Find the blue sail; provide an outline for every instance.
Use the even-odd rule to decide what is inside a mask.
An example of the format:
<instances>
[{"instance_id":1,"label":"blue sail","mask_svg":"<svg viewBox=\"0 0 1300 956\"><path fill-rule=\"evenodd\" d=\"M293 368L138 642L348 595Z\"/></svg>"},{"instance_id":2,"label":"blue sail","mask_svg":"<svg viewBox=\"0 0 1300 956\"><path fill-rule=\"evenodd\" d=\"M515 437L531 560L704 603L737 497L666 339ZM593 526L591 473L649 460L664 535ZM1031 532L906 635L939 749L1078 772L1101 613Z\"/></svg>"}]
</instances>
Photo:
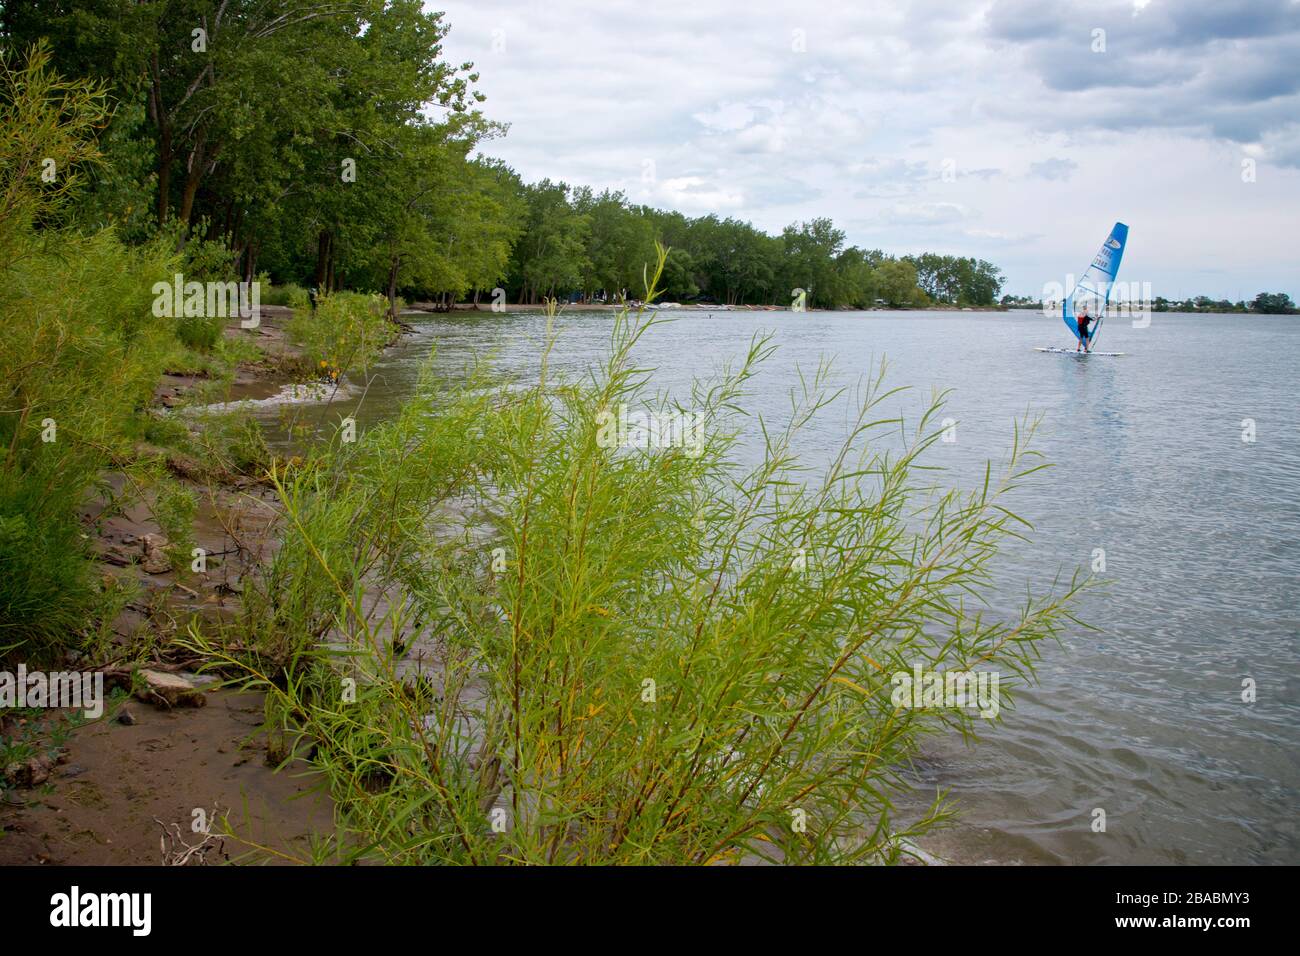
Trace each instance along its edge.
<instances>
[{"instance_id":1,"label":"blue sail","mask_svg":"<svg viewBox=\"0 0 1300 956\"><path fill-rule=\"evenodd\" d=\"M1062 305L1063 320L1073 335L1082 342L1077 318L1084 310L1093 319L1085 346L1094 343L1103 321L1115 279L1118 273L1127 240L1128 228L1126 224L1117 221L1099 251L1072 289L1066 295Z\"/></svg>"}]
</instances>

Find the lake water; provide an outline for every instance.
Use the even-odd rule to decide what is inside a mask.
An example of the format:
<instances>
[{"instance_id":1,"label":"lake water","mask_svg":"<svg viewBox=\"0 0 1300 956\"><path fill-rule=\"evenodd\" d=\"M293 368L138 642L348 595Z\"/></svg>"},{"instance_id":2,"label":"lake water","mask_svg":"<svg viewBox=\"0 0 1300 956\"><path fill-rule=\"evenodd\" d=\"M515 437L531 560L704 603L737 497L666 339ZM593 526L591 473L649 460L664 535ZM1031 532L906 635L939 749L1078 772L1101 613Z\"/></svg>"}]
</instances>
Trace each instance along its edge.
<instances>
[{"instance_id":1,"label":"lake water","mask_svg":"<svg viewBox=\"0 0 1300 956\"><path fill-rule=\"evenodd\" d=\"M657 367L654 384L673 391L742 357L753 333L770 330L779 349L757 378L749 408L780 420L799 365L812 370L821 356L834 356L840 382L850 385L886 356L890 383L912 387L891 406L913 419L932 389L952 389L946 415L956 419L956 442L934 445L929 461L947 467L946 483L966 488L980 479L985 459L1002 460L1011 442L1013 421L1030 411L1044 418L1036 446L1055 465L1012 499L1018 513L1035 524L1032 545L1009 551L1001 562L1004 611L1022 601L1026 582L1046 588L1056 570L1091 565L1096 548L1105 551L1105 587L1084 596L1078 614L1098 630L1070 633L1061 646L1046 646L1038 686L1019 695L1016 708L974 748L955 740L930 742L917 771L918 802L947 788L963 811L958 826L922 841L923 848L953 862L1096 863L1300 863L1296 810L1300 786L1300 510L1300 318L1155 314L1148 329L1114 317L1106 322L1097 347L1128 354L1118 357L1041 354L1033 346L1074 347L1060 320L1035 313L687 313L649 333L638 353L639 364ZM476 354L493 355L497 369L535 377L546 324L542 315L441 315L421 325L382 361L359 416L362 425L388 415L409 392L432 344L441 368L458 371ZM562 317L552 366L578 374L607 348L611 319L604 314L578 313ZM812 458L825 453L846 426L843 412L828 415L803 448ZM1106 811L1106 832L1092 832L1095 808ZM1257 701L1242 702L1244 680L1253 680ZM1254 442L1242 441L1247 418L1254 423Z\"/></svg>"}]
</instances>

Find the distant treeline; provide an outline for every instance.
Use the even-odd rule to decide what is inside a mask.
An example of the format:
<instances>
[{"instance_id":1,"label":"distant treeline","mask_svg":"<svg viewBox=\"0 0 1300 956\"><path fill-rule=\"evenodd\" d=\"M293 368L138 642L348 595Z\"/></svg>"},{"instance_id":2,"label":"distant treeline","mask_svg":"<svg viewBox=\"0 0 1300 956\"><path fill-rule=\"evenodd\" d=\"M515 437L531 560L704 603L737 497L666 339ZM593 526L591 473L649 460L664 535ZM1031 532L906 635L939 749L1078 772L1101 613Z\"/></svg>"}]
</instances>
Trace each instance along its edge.
<instances>
[{"instance_id":1,"label":"distant treeline","mask_svg":"<svg viewBox=\"0 0 1300 956\"><path fill-rule=\"evenodd\" d=\"M711 215L694 218L629 203L623 194L609 191L596 195L588 188L545 182L520 187L527 217L506 269L504 287L512 300L532 303L545 296L595 298L623 294L635 296L643 284L642 266L653 259L656 240L670 247L663 283L666 300L788 305L803 291L807 306L821 308L862 308L884 303L896 307L922 306L934 301L973 305L994 305L1004 279L997 267L981 260L931 254L894 258L879 250L845 246L845 234L825 217L791 225L773 237L745 222Z\"/></svg>"},{"instance_id":2,"label":"distant treeline","mask_svg":"<svg viewBox=\"0 0 1300 956\"><path fill-rule=\"evenodd\" d=\"M1241 299L1235 303L1227 299L1212 299L1206 295L1182 300L1173 300L1162 297L1153 297L1150 307L1152 312L1184 312L1287 314L1297 314L1297 309L1289 294L1260 292L1249 302ZM1028 297L1007 295L1002 297L1001 304L1008 307L1042 309L1042 302Z\"/></svg>"},{"instance_id":3,"label":"distant treeline","mask_svg":"<svg viewBox=\"0 0 1300 956\"><path fill-rule=\"evenodd\" d=\"M59 77L100 82L113 119L98 132L100 163L85 168L89 184L63 211L67 221L89 231L112 225L120 238L135 245L167 233L184 249L189 270L311 285L324 290L352 288L447 302L488 297L499 287L513 300L637 297L657 241L671 247L664 289L669 300L789 305L802 291L808 307L920 306L932 302L994 306L1004 280L995 265L977 259L931 255L898 257L850 246L828 218L794 224L775 237L735 219L693 218L631 204L623 195L545 181L527 185L506 165L473 154L505 129L481 114L472 65L445 63L440 46L448 26L418 0L358 0L345 4L284 0L275 4L197 0L9 0L0 6L0 48L21 59L39 41L48 44Z\"/></svg>"}]
</instances>

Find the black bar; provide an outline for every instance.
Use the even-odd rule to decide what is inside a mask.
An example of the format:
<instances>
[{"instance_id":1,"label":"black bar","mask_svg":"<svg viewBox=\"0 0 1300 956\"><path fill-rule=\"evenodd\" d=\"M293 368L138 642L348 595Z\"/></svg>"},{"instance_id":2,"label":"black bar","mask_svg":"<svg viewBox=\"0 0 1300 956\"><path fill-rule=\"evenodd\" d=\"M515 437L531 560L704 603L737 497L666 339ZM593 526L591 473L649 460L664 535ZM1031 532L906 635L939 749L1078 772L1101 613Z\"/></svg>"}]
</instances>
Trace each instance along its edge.
<instances>
[{"instance_id":1,"label":"black bar","mask_svg":"<svg viewBox=\"0 0 1300 956\"><path fill-rule=\"evenodd\" d=\"M0 869L6 944L31 936L115 940L132 947L207 938L230 945L276 941L399 946L418 941L449 942L442 934L458 927L494 948L516 933L541 934L573 946L657 938L668 946L672 929L711 924L729 944L745 936L772 946L778 931L829 931L878 943L882 938L941 946L1020 939L1059 944L1102 937L1185 941L1197 936L1228 947L1253 930L1285 930L1280 913L1294 875L1289 868L1199 867L1064 868L966 867L540 869L213 867L177 868L28 868ZM69 895L75 885L83 902L88 894L150 893L148 936L135 936L131 927L53 927L54 895ZM1244 919L1248 926L1163 924L1163 920ZM1118 919L1154 920L1154 925L1118 925Z\"/></svg>"}]
</instances>

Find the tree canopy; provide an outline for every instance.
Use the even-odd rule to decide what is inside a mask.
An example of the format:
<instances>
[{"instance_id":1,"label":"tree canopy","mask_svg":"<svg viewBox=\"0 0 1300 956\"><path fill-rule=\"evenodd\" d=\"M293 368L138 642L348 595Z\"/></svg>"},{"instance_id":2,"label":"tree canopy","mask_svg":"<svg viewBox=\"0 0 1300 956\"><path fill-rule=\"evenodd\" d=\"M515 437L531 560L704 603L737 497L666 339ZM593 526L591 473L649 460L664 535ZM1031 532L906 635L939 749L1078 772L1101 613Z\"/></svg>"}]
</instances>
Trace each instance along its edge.
<instances>
[{"instance_id":1,"label":"tree canopy","mask_svg":"<svg viewBox=\"0 0 1300 956\"><path fill-rule=\"evenodd\" d=\"M85 173L91 184L64 215L90 229L112 226L128 242L170 235L179 249L196 242L225 250L233 272L330 290L346 287L384 292L394 310L398 294L451 302L502 287L514 301L535 302L547 297L604 301L639 295L657 242L670 247L663 278L667 299L738 305L789 305L801 298L810 307L916 306L931 302L993 306L1003 283L997 267L979 260L930 254L897 258L847 245L845 233L826 217L795 223L774 236L735 218L697 217L636 205L620 192L544 180L529 185L502 163L482 158L483 148L506 130L483 115L473 65L447 63L442 45L448 26L418 0L8 0L0 8L0 45L21 55L45 42L56 75L98 84L113 117L97 133L104 163Z\"/></svg>"}]
</instances>

